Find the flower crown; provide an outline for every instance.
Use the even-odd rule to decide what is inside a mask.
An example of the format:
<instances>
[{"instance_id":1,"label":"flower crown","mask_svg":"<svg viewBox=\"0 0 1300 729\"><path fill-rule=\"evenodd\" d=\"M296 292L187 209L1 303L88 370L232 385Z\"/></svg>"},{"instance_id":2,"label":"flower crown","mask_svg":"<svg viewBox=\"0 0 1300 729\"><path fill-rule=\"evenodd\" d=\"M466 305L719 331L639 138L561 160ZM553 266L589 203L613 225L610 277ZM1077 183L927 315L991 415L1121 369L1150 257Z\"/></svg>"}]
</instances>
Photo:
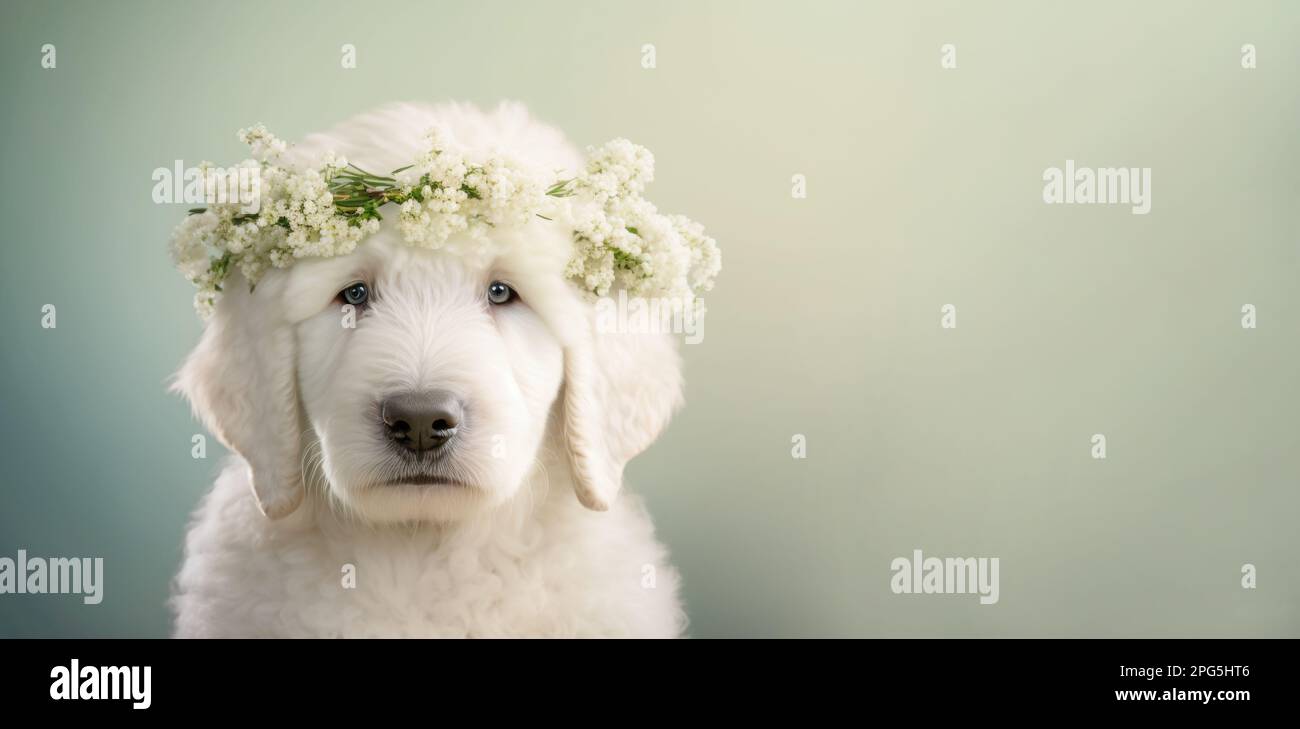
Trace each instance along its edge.
<instances>
[{"instance_id":1,"label":"flower crown","mask_svg":"<svg viewBox=\"0 0 1300 729\"><path fill-rule=\"evenodd\" d=\"M254 158L237 165L240 197L252 192L257 198L257 211L213 194L226 178L206 162L198 167L207 200L219 200L205 208L194 208L172 234L171 251L176 265L198 289L194 303L201 316L209 316L229 274L236 266L252 287L270 267L285 268L300 258L350 254L364 237L378 230L384 205L395 204L399 209L398 227L405 244L439 250L454 234L467 233L471 240L486 241L491 229L526 224L536 217L562 221L573 230L574 249L564 274L591 297L605 296L612 288L624 288L630 295L690 299L711 288L721 265L720 250L699 224L683 216L662 214L641 195L653 176L653 156L647 149L620 138L588 151L586 165L574 178L543 180L509 159L494 157L475 165L453 150L441 129L428 132L428 149L409 166L377 176L331 153L322 168L296 172L275 163L287 145L260 125L239 131L239 139L250 146Z\"/></svg>"}]
</instances>

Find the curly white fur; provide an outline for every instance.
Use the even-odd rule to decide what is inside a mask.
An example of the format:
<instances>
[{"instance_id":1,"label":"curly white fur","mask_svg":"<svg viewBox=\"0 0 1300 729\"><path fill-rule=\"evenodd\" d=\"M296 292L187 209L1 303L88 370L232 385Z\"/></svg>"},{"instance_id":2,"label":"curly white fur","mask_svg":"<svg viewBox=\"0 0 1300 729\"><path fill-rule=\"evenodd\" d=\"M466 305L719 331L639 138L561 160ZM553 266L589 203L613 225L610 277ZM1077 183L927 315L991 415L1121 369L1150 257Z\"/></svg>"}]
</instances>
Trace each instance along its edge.
<instances>
[{"instance_id":1,"label":"curly white fur","mask_svg":"<svg viewBox=\"0 0 1300 729\"><path fill-rule=\"evenodd\" d=\"M540 220L516 232L503 231L479 254L413 249L400 243L390 224L347 257L305 261L267 275L254 290L232 277L201 342L178 373L176 384L212 431L237 454L195 513L173 599L178 636L679 636L686 626L675 573L639 499L620 491L623 465L657 438L681 400L681 370L675 344L668 336L595 334L592 306L563 278L572 240L559 227ZM378 110L303 141L291 154L305 164L331 149L373 170L394 169L417 152L424 130L439 123L472 155L505 150L528 163L557 172L573 170L580 158L558 132L535 121L517 104L484 113L468 106L400 106ZM467 402L465 424L441 467L468 486L393 485L409 467L386 444L375 421L375 403L392 392L432 388L454 391ZM375 298L348 328L334 296L357 279L371 284ZM506 280L520 292L521 301L496 309L482 298L483 287L492 280Z\"/></svg>"}]
</instances>

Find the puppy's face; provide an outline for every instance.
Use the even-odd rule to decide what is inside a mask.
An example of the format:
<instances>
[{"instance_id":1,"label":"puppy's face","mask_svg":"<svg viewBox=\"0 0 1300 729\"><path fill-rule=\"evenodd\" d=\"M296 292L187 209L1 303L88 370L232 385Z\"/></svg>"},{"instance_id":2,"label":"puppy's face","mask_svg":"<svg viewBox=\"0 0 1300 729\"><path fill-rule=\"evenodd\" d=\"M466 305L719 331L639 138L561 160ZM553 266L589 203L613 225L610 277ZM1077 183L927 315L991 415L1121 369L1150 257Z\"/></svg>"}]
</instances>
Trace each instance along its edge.
<instances>
[{"instance_id":1,"label":"puppy's face","mask_svg":"<svg viewBox=\"0 0 1300 729\"><path fill-rule=\"evenodd\" d=\"M545 296L539 275L554 277L554 273L511 266L510 251L468 256L411 248L380 235L348 256L292 267L285 293L308 314L294 325L298 389L307 425L307 475L323 482L340 504L371 521L458 520L512 497L534 466L563 377L563 347L531 302L530 295Z\"/></svg>"},{"instance_id":2,"label":"puppy's face","mask_svg":"<svg viewBox=\"0 0 1300 729\"><path fill-rule=\"evenodd\" d=\"M484 248L465 240L439 252L401 244L395 230L384 228L347 256L300 260L287 269L270 271L252 288L239 276L231 276L199 343L178 373L174 389L184 393L212 432L247 462L250 487L263 514L274 519L293 513L312 489L368 522L457 522L510 500L538 464L544 442L553 444L566 463L556 463L583 505L596 510L609 509L620 487L623 464L654 441L681 400L681 372L674 342L667 335L593 335L593 308L566 278L568 232L540 222L513 233L503 232Z\"/></svg>"}]
</instances>

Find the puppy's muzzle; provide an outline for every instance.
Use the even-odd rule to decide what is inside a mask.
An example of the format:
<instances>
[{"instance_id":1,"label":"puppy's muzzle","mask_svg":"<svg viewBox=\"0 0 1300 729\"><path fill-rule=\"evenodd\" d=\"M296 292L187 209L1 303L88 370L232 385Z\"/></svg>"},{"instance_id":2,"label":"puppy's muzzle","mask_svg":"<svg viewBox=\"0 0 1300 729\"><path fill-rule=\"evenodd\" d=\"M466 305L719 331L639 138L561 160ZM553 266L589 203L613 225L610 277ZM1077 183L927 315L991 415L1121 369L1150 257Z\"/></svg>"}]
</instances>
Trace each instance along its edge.
<instances>
[{"instance_id":1,"label":"puppy's muzzle","mask_svg":"<svg viewBox=\"0 0 1300 729\"><path fill-rule=\"evenodd\" d=\"M464 407L460 399L447 391L402 392L388 397L381 402L380 413L385 433L395 445L417 455L440 448L453 440L463 419Z\"/></svg>"}]
</instances>

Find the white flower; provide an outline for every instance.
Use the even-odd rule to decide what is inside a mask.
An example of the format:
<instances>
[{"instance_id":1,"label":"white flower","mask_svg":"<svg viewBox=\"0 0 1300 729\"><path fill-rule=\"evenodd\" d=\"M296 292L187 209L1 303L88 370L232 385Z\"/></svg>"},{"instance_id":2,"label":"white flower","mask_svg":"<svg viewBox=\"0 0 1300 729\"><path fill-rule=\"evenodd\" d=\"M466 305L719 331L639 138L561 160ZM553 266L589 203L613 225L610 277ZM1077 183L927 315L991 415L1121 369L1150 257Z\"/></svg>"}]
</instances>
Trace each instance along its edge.
<instances>
[{"instance_id":1,"label":"white flower","mask_svg":"<svg viewBox=\"0 0 1300 729\"><path fill-rule=\"evenodd\" d=\"M349 165L348 160L344 157L335 153L331 150L325 155L323 174L326 179L332 179L338 173L346 169Z\"/></svg>"},{"instance_id":2,"label":"white flower","mask_svg":"<svg viewBox=\"0 0 1300 729\"><path fill-rule=\"evenodd\" d=\"M265 161L279 157L287 148L286 143L269 132L264 124L259 123L250 127L239 130L238 137L241 142L249 145L254 157L260 161Z\"/></svg>"}]
</instances>

